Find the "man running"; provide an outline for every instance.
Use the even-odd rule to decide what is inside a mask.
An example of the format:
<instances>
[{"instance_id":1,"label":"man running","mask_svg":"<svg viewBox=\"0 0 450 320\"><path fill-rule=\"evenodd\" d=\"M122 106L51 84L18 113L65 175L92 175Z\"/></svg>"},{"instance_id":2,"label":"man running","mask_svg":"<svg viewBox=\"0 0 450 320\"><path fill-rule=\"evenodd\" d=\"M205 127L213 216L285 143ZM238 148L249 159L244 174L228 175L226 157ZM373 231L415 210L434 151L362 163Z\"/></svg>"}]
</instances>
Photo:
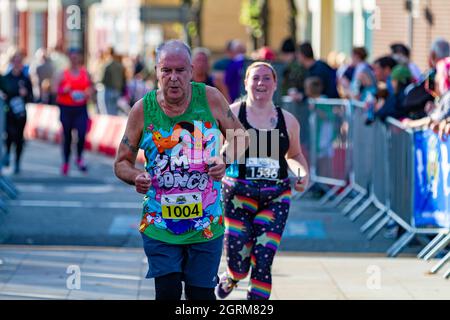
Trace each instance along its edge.
<instances>
[{"instance_id":1,"label":"man running","mask_svg":"<svg viewBox=\"0 0 450 320\"><path fill-rule=\"evenodd\" d=\"M228 104L223 96L217 89L192 81L192 68L190 48L179 40L171 40L159 46L156 53L156 72L159 88L147 94L133 106L129 116L125 133L119 148L114 168L116 176L135 187L137 192L145 194L140 230L149 264L148 278L155 278L156 300L180 300L182 293L182 281L185 281L185 298L191 300L215 300L214 289L217 283L217 274L223 248L224 221L221 200L221 180L225 172L225 164L219 153L220 134L229 129L245 132L241 124L230 110ZM135 161L139 147L143 149L146 159L145 172L135 168ZM228 134L226 141L235 145L236 136ZM233 149L245 153L245 146L241 150Z\"/></svg>"}]
</instances>

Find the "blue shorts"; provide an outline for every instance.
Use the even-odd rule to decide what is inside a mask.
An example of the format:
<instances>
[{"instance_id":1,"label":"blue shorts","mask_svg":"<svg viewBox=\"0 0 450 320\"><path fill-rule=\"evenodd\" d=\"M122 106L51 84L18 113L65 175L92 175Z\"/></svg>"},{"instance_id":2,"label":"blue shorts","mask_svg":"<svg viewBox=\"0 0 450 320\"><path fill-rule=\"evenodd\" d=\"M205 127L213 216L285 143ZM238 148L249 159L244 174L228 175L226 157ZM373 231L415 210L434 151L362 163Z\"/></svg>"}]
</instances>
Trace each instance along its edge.
<instances>
[{"instance_id":1,"label":"blue shorts","mask_svg":"<svg viewBox=\"0 0 450 320\"><path fill-rule=\"evenodd\" d=\"M172 273L182 273L184 282L191 286L207 288L215 288L218 282L218 275L217 275L222 254L223 244L223 236L213 240L201 243L182 245L176 245L167 243L153 239L142 233L141 233L143 240L144 250L148 260L149 269L146 278L151 278L163 276Z\"/></svg>"}]
</instances>

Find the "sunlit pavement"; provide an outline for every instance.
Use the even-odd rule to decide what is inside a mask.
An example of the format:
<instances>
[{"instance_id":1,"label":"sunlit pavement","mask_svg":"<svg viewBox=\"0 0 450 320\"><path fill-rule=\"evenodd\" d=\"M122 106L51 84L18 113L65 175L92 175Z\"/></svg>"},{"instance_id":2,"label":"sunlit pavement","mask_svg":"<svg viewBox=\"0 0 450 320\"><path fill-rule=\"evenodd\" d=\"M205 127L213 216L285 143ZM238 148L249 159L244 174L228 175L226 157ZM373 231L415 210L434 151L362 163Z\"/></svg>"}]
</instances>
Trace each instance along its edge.
<instances>
[{"instance_id":1,"label":"sunlit pavement","mask_svg":"<svg viewBox=\"0 0 450 320\"><path fill-rule=\"evenodd\" d=\"M0 265L0 299L68 299L72 300L87 299L129 300L154 299L153 280L144 279L147 268L146 260L142 250L129 248L53 247L21 246L0 246L0 256L4 263ZM349 299L450 299L450 285L439 275L430 275L426 272L434 262L425 262L410 257L393 259L372 255L353 256L332 254L299 254L279 253L276 258L273 268L273 289L271 299L301 300L312 299L342 300ZM244 279L227 299L245 300L248 279ZM224 259L221 265L221 271L225 268Z\"/></svg>"}]
</instances>

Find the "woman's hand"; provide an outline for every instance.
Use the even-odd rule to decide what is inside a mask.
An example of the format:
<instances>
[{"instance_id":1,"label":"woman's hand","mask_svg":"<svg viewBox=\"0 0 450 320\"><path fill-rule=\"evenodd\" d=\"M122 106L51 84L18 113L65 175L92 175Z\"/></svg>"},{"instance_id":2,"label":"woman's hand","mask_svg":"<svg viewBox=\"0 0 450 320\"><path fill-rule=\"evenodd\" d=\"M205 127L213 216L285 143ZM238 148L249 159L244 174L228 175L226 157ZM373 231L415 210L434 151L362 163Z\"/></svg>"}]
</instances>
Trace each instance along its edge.
<instances>
[{"instance_id":1,"label":"woman's hand","mask_svg":"<svg viewBox=\"0 0 450 320\"><path fill-rule=\"evenodd\" d=\"M305 175L305 176L298 178L296 182L295 181L294 189L299 192L304 192L307 187L308 187L309 183L309 175Z\"/></svg>"}]
</instances>

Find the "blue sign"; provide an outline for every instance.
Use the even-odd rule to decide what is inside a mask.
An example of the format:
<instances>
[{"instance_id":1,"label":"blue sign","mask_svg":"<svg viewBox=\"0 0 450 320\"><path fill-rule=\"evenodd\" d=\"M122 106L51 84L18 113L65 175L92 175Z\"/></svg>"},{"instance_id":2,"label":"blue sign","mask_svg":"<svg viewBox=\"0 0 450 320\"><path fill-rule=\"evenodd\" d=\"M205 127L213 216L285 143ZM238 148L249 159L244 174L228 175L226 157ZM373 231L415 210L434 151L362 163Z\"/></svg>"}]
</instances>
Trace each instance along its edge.
<instances>
[{"instance_id":1,"label":"blue sign","mask_svg":"<svg viewBox=\"0 0 450 320\"><path fill-rule=\"evenodd\" d=\"M450 141L442 141L436 134L428 130L414 133L415 147L415 170L414 203L414 226L420 228L428 227L437 228L450 228L450 178L449 174L450 168Z\"/></svg>"}]
</instances>

